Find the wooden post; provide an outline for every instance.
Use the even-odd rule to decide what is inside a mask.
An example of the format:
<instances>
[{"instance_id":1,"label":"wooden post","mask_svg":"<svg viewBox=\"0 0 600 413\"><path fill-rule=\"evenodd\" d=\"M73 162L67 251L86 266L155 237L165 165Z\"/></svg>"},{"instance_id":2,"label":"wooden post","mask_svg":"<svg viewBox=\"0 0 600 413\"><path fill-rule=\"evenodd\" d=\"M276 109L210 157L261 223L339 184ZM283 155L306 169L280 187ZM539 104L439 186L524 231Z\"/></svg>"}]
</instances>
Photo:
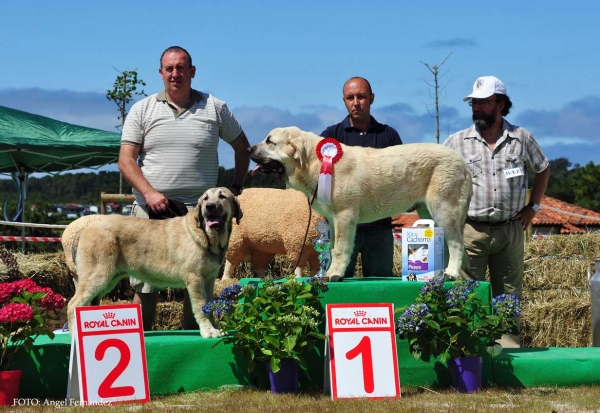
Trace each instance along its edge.
<instances>
[{"instance_id":1,"label":"wooden post","mask_svg":"<svg viewBox=\"0 0 600 413\"><path fill-rule=\"evenodd\" d=\"M106 214L106 203L110 202L113 203L121 203L119 204L128 203L133 203L135 200L135 196L132 194L127 195L121 194L107 194L103 191L101 194L101 214Z\"/></svg>"}]
</instances>

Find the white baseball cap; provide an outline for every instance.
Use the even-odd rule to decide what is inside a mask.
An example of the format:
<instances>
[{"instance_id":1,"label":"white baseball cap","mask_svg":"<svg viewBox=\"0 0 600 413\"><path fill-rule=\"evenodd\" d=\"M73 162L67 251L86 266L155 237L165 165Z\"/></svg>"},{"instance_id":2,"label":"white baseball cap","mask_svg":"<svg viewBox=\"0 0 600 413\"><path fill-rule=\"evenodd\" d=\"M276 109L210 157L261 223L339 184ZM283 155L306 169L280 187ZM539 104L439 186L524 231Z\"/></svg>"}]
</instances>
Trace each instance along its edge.
<instances>
[{"instance_id":1,"label":"white baseball cap","mask_svg":"<svg viewBox=\"0 0 600 413\"><path fill-rule=\"evenodd\" d=\"M462 100L467 101L473 98L480 99L484 99L489 97L495 94L500 94L507 95L506 89L503 83L497 78L493 76L484 76L478 78L475 82L473 86L473 92Z\"/></svg>"}]
</instances>

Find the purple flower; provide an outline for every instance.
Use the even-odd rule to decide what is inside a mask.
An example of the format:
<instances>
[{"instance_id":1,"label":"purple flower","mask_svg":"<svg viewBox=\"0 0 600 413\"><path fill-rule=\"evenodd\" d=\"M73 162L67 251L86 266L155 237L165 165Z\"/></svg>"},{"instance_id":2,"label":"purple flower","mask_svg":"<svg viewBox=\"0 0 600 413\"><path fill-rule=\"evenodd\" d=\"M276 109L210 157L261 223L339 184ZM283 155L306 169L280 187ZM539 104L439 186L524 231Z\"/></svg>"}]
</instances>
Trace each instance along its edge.
<instances>
[{"instance_id":1,"label":"purple flower","mask_svg":"<svg viewBox=\"0 0 600 413\"><path fill-rule=\"evenodd\" d=\"M237 300L238 295L239 295L242 290L242 286L238 284L237 284L229 286L223 289L219 297L220 299L225 300L232 301Z\"/></svg>"},{"instance_id":2,"label":"purple flower","mask_svg":"<svg viewBox=\"0 0 600 413\"><path fill-rule=\"evenodd\" d=\"M448 290L446 294L448 307L453 308L458 307L461 303L465 302L474 289L479 286L479 282L470 280L460 280L455 282L452 288Z\"/></svg>"},{"instance_id":3,"label":"purple flower","mask_svg":"<svg viewBox=\"0 0 600 413\"><path fill-rule=\"evenodd\" d=\"M509 318L519 317L522 309L522 304L520 300L516 295L512 294L502 294L497 296L492 299L492 304L495 310L496 314Z\"/></svg>"}]
</instances>

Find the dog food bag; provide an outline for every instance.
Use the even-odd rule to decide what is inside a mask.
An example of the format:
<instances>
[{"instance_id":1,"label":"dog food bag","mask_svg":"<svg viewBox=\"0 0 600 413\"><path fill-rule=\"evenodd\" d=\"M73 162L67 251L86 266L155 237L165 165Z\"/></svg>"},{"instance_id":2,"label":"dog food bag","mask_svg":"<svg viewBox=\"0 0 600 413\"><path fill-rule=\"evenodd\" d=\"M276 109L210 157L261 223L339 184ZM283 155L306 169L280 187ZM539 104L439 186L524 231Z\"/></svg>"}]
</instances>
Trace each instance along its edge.
<instances>
[{"instance_id":1,"label":"dog food bag","mask_svg":"<svg viewBox=\"0 0 600 413\"><path fill-rule=\"evenodd\" d=\"M444 269L444 232L443 228L438 228L434 226L434 221L429 219L422 219L416 221L411 228L402 228L402 279L405 281L426 281L434 277L437 272Z\"/></svg>"}]
</instances>

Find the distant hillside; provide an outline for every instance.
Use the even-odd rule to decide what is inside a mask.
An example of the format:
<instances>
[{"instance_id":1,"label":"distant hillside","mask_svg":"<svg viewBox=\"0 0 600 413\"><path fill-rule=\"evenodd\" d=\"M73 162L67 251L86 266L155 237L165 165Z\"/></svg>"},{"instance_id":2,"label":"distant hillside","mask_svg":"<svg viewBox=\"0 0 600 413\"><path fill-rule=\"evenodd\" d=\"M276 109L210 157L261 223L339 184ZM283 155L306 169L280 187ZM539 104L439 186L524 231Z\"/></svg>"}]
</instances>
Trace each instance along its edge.
<instances>
[{"instance_id":1,"label":"distant hillside","mask_svg":"<svg viewBox=\"0 0 600 413\"><path fill-rule=\"evenodd\" d=\"M32 203L45 201L53 204L68 203L94 204L99 205L101 192L116 194L119 193L119 180L120 174L116 172L103 172L75 173L67 173L39 178L30 178L28 183L27 202ZM274 176L266 176L259 174L252 178L249 172L244 187L260 187L285 188L284 184L278 182ZM16 202L18 198L18 191L14 183L10 180L0 180L0 201L2 205L9 199L11 204ZM221 167L219 171L218 186L230 186L233 180L233 169L225 169ZM131 186L123 179L123 193L132 194Z\"/></svg>"}]
</instances>

